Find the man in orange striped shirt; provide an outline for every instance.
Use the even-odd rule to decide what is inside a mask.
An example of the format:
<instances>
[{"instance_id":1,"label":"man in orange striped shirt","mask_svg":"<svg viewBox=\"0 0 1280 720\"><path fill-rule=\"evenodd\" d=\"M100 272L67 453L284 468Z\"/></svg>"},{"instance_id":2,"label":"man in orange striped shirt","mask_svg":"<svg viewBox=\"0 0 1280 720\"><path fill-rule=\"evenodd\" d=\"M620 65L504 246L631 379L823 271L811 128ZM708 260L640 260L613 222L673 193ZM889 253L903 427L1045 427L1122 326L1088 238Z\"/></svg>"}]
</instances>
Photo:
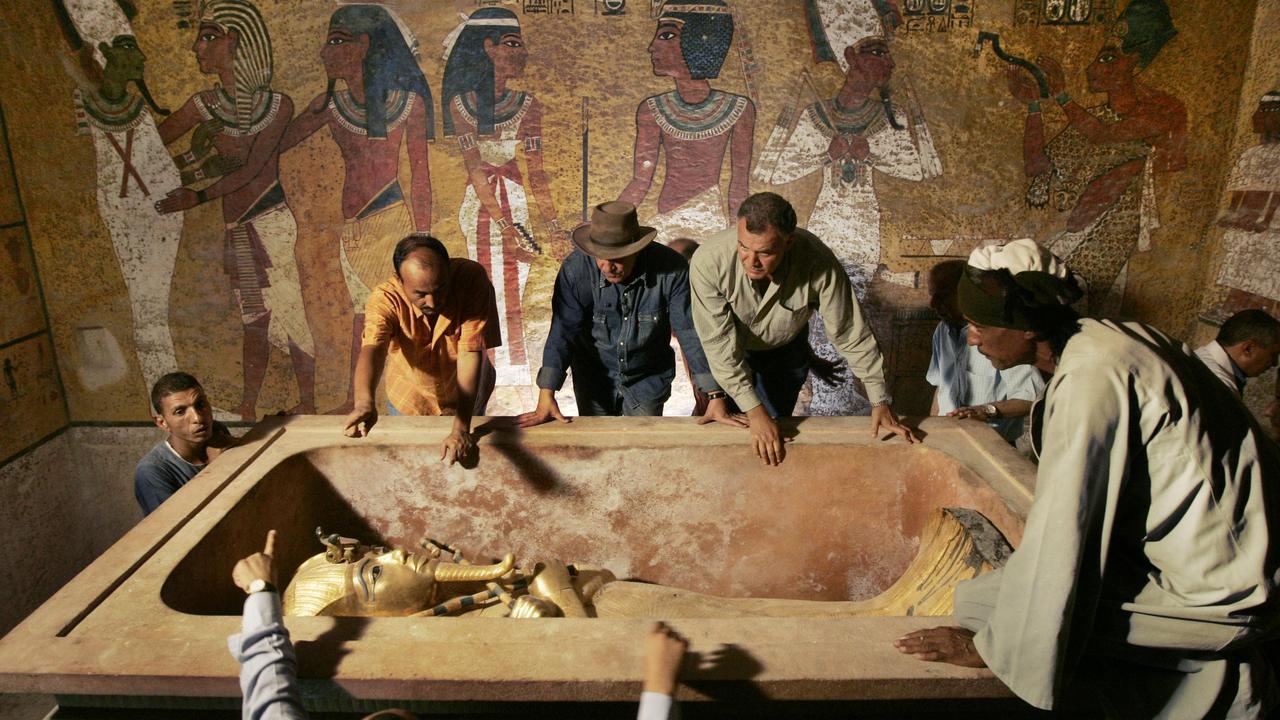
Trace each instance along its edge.
<instances>
[{"instance_id":1,"label":"man in orange striped shirt","mask_svg":"<svg viewBox=\"0 0 1280 720\"><path fill-rule=\"evenodd\" d=\"M379 418L374 403L376 386L384 369L390 414L455 416L452 431L443 444L441 459L451 464L474 456L476 442L469 429L473 414L481 414L493 387L494 370L487 360L486 350L502 345L493 286L482 266L468 259L451 257L438 239L425 234L412 234L398 242L393 257L394 275L374 289L366 305L366 320L354 376L355 408L346 420L344 433L350 437L364 437Z\"/></svg>"}]
</instances>

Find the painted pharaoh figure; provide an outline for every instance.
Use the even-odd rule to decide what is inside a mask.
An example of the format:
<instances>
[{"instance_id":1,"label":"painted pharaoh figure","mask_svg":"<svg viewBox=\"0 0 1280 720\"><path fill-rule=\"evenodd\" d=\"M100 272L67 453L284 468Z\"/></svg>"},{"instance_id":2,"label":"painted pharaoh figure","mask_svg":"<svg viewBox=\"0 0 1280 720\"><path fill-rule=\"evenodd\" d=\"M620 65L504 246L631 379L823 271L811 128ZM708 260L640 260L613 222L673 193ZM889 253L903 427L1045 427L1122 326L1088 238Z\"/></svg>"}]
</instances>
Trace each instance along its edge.
<instances>
[{"instance_id":1,"label":"painted pharaoh figure","mask_svg":"<svg viewBox=\"0 0 1280 720\"><path fill-rule=\"evenodd\" d=\"M676 89L644 99L637 107L632 179L617 199L639 206L650 191L660 155L665 155L665 177L657 201L658 214L646 219L647 224L658 229L664 240L685 237L700 238L729 226L748 193L756 110L750 98L710 87L710 81L718 78L734 37L734 19L724 0L701 2L667 2L663 6L649 51L654 75L672 78ZM721 170L726 151L731 161L727 208L721 186Z\"/></svg>"},{"instance_id":2,"label":"painted pharaoh figure","mask_svg":"<svg viewBox=\"0 0 1280 720\"><path fill-rule=\"evenodd\" d=\"M859 299L865 301L870 285L881 265L880 210L874 180L878 173L916 182L941 175L942 169L930 132L914 99L904 92L905 106L891 102L890 82L895 65L890 52L889 36L898 19L891 5L881 0L809 0L806 5L816 58L820 61L836 61L844 72L844 80L835 97L811 102L800 114L793 129L777 125L766 147L781 147L777 157L763 157L758 172L771 168L765 179L776 186L819 172L823 181L806 227L831 248L845 269ZM843 415L863 412L869 407L852 383L813 379L810 413ZM816 356L838 363L841 358L817 327L821 320L815 317L811 336Z\"/></svg>"},{"instance_id":3,"label":"painted pharaoh figure","mask_svg":"<svg viewBox=\"0 0 1280 720\"><path fill-rule=\"evenodd\" d=\"M1128 263L1134 251L1150 250L1152 232L1159 226L1153 175L1182 170L1186 165L1187 112L1184 104L1176 97L1137 82L1136 75L1153 61L1163 46L1177 33L1164 0L1132 0L1114 25L1114 37L1105 42L1085 72L1089 90L1107 95L1104 104L1085 108L1065 95L1062 69L1056 61L1043 56L1037 59L1068 123L1053 139L1046 142L1041 96L1030 74L1012 67L1008 72L1010 92L1028 107L1023 144L1025 172L1032 179L1026 197L1032 207L1051 206L1067 214L1065 231L1052 244L1053 249L1088 285L1088 315L1118 314L1125 292Z\"/></svg>"},{"instance_id":4,"label":"painted pharaoh figure","mask_svg":"<svg viewBox=\"0 0 1280 720\"><path fill-rule=\"evenodd\" d=\"M91 137L95 148L98 211L110 237L127 290L133 321L134 344L146 388L177 366L169 325L170 289L182 228L181 216L159 214L153 204L160 194L181 182L158 131L152 113L165 114L152 100L144 80L145 56L132 31L129 20L117 0L56 0L55 5L67 39L80 64L68 66L78 85L75 95L78 132Z\"/></svg>"},{"instance_id":5,"label":"painted pharaoh figure","mask_svg":"<svg viewBox=\"0 0 1280 720\"><path fill-rule=\"evenodd\" d=\"M345 166L342 196L343 227L339 249L341 269L353 304L354 315L351 339L351 378L360 349L365 307L372 290L390 273L392 252L398 240L414 232L430 233L432 218L432 196L428 144L434 137L434 110L431 90L415 58L416 39L387 9L376 5L348 5L333 13L320 55L328 78L328 88L291 122L280 144L281 153L326 126L338 146ZM407 147L411 179L407 197L398 180L401 146ZM351 385L346 405L335 412L349 412L355 395Z\"/></svg>"},{"instance_id":6,"label":"painted pharaoh figure","mask_svg":"<svg viewBox=\"0 0 1280 720\"><path fill-rule=\"evenodd\" d=\"M518 19L512 11L497 7L477 9L446 38L442 103L444 135L457 137L468 175L468 183L458 216L470 257L485 266L494 284L502 336L507 343L493 351L492 361L496 371L495 399L519 408L530 404L533 380L522 302L531 262L543 252L534 236L540 229L554 248L562 248L568 243L559 226L542 155L542 106L529 92L508 90L506 83L523 75L528 56ZM536 227L530 221L529 193L536 202L540 221ZM522 150L527 173L522 175L516 155ZM519 397L507 397L515 387Z\"/></svg>"},{"instance_id":7,"label":"painted pharaoh figure","mask_svg":"<svg viewBox=\"0 0 1280 720\"><path fill-rule=\"evenodd\" d=\"M1217 223L1226 229L1223 238L1225 252L1217 282L1230 290L1219 312L1224 319L1246 308L1262 308L1274 316L1280 315L1280 90L1272 90L1262 97L1252 119L1253 130L1260 136L1261 143L1244 151L1236 162L1228 178L1226 190L1230 195L1229 206Z\"/></svg>"},{"instance_id":8,"label":"painted pharaoh figure","mask_svg":"<svg viewBox=\"0 0 1280 720\"><path fill-rule=\"evenodd\" d=\"M296 412L314 413L315 349L311 330L306 319L294 250L298 229L278 178L278 145L294 111L291 99L271 89L272 55L268 30L258 8L247 0L203 0L196 9L197 31L192 49L203 73L217 75L221 83L194 95L158 128L162 139L167 145L192 131L190 149L177 158L186 169L183 186L170 191L155 207L162 213L174 213L220 198L226 227L223 267L230 277L243 324L243 396L237 412L245 420L255 419L257 400L273 346L290 355L300 394ZM196 191L191 185L215 178L213 182ZM209 164L211 153L228 160Z\"/></svg>"}]
</instances>

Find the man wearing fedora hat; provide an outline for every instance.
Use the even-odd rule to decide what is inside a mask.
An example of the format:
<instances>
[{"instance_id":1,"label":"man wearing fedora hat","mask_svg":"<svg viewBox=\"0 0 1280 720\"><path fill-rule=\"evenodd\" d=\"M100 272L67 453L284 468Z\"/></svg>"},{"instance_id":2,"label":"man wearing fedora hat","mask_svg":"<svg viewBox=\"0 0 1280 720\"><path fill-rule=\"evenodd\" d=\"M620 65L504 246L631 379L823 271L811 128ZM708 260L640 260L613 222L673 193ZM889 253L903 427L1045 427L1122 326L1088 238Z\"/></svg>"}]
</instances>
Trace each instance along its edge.
<instances>
[{"instance_id":1,"label":"man wearing fedora hat","mask_svg":"<svg viewBox=\"0 0 1280 720\"><path fill-rule=\"evenodd\" d=\"M700 423L717 421L745 427L745 421L728 413L724 392L715 384L691 316L687 260L677 252L653 241L658 231L638 224L635 205L624 202L608 202L595 206L590 223L576 227L571 236L577 248L565 260L557 276L552 301L552 321L537 382L540 392L536 409L518 416L519 425L526 428L555 419L567 422L554 398L571 368L580 415L589 416L660 416L675 375L675 358L669 342L672 332L677 336L698 388L712 398Z\"/></svg>"},{"instance_id":2,"label":"man wearing fedora hat","mask_svg":"<svg viewBox=\"0 0 1280 720\"><path fill-rule=\"evenodd\" d=\"M774 417L790 415L809 371L808 322L817 310L833 344L863 383L872 406L872 433L885 428L914 443L913 434L893 415L885 388L880 352L841 264L821 239L796 226L796 213L788 201L775 193L763 192L749 196L739 209L737 226L716 234L695 254L690 269L694 320L713 374L739 409L745 411L756 454L769 465L779 465L786 453Z\"/></svg>"}]
</instances>

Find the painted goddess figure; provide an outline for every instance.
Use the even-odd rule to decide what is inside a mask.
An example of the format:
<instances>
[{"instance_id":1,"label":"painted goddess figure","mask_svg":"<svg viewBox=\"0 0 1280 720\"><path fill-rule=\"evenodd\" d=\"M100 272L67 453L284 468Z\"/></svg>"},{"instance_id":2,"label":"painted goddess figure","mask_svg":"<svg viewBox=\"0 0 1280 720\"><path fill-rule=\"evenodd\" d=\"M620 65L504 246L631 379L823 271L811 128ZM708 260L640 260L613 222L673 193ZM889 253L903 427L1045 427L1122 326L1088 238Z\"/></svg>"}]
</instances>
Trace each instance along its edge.
<instances>
[{"instance_id":1,"label":"painted goddess figure","mask_svg":"<svg viewBox=\"0 0 1280 720\"><path fill-rule=\"evenodd\" d=\"M1219 314L1225 318L1245 308L1261 308L1274 315L1280 315L1280 90L1273 90L1262 96L1252 118L1252 128L1259 136L1261 143L1244 151L1236 162L1228 178L1226 190L1230 195L1230 204L1217 223L1226 230L1222 241L1226 251L1217 282L1230 289Z\"/></svg>"},{"instance_id":2,"label":"painted goddess figure","mask_svg":"<svg viewBox=\"0 0 1280 720\"><path fill-rule=\"evenodd\" d=\"M632 179L617 199L639 206L649 193L661 151L666 157L665 177L657 202L658 214L647 219L647 224L658 229L664 242L681 237L699 238L729 226L748 193L756 110L749 98L710 87L710 80L718 78L734 37L734 18L723 0L700 2L668 2L663 5L649 50L654 75L672 78L675 89L643 100L637 108ZM726 150L731 161L727 208L721 190L720 175Z\"/></svg>"},{"instance_id":3,"label":"painted goddess figure","mask_svg":"<svg viewBox=\"0 0 1280 720\"><path fill-rule=\"evenodd\" d=\"M493 364L496 370L496 397L507 403L503 387L518 387L518 397L509 398L516 408L531 403L532 377L521 302L532 260L543 252L534 238L536 230L542 230L553 246L560 247L567 242L558 222L542 157L542 106L529 92L507 90L507 82L523 76L528 55L517 17L511 10L495 7L477 9L446 38L442 102L444 135L457 137L469 178L459 215L461 230L467 241L469 256L487 268L493 282L504 345L494 350ZM531 226L525 175L521 173L516 154L521 149L524 155L528 188L537 202L540 224Z\"/></svg>"},{"instance_id":4,"label":"painted goddess figure","mask_svg":"<svg viewBox=\"0 0 1280 720\"><path fill-rule=\"evenodd\" d=\"M844 267L859 299L863 301L881 263L880 210L874 180L877 172L907 180L920 181L941 175L942 167L927 126L912 97L906 96L906 108L891 102L890 81L895 65L890 53L889 30L896 19L891 6L883 0L808 0L806 7L817 60L838 62L844 73L844 82L834 97L813 102L803 110L784 145L779 137L771 137L766 147L782 147L777 158L763 157L757 172L766 170L766 163L773 165L766 180L778 186L820 171L823 182L806 227L829 245ZM810 414L855 414L869 407L851 383L813 379ZM840 363L836 351L816 327L811 334L817 356ZM786 125L775 127L774 135L787 132Z\"/></svg>"}]
</instances>

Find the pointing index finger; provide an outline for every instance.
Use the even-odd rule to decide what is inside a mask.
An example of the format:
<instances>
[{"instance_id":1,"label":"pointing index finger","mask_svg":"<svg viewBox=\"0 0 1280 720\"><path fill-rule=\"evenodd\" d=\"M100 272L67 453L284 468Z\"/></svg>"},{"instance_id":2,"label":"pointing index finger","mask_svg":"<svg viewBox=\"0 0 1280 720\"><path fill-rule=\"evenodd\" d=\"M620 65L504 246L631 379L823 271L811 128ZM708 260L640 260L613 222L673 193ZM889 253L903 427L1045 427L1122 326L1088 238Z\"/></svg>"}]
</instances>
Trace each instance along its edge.
<instances>
[{"instance_id":1,"label":"pointing index finger","mask_svg":"<svg viewBox=\"0 0 1280 720\"><path fill-rule=\"evenodd\" d=\"M276 531L273 529L268 531L264 551L263 551L265 555L273 557L274 555L274 549L276 541Z\"/></svg>"}]
</instances>

